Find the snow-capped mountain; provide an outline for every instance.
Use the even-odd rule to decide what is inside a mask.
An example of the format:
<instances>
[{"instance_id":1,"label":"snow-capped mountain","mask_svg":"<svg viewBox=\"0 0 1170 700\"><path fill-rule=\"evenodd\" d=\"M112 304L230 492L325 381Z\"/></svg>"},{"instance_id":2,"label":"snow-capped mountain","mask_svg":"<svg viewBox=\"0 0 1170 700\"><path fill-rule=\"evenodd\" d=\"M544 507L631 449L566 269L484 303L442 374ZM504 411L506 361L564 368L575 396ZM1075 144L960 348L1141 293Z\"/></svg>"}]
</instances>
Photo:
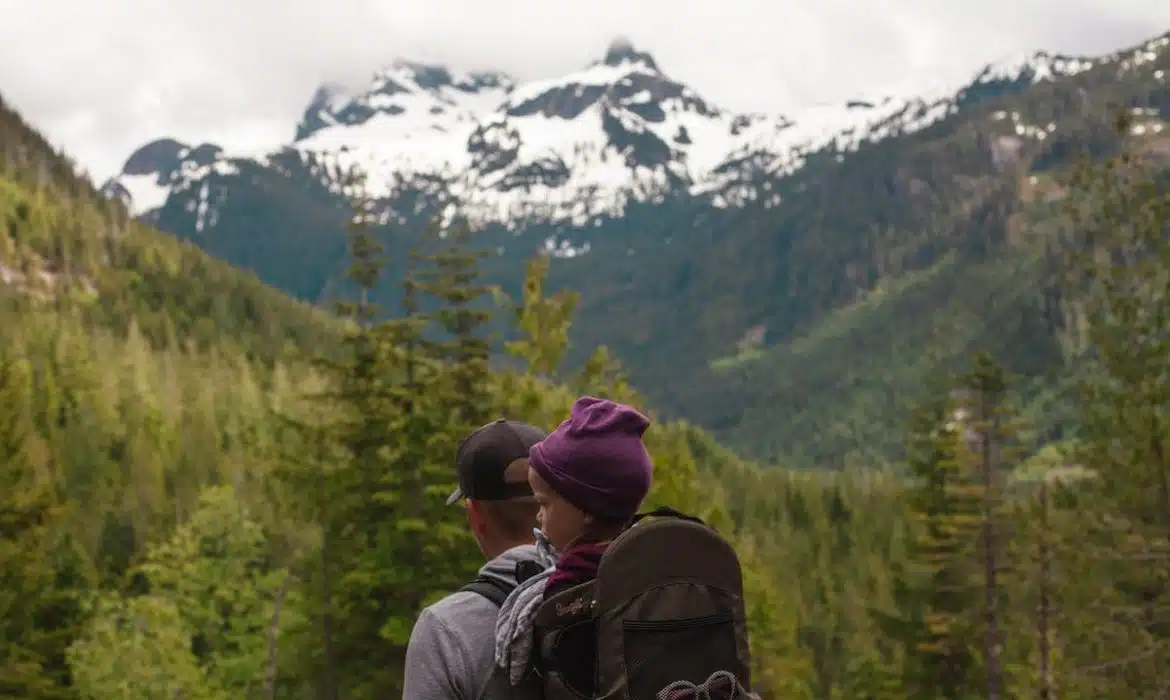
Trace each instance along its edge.
<instances>
[{"instance_id":1,"label":"snow-capped mountain","mask_svg":"<svg viewBox=\"0 0 1170 700\"><path fill-rule=\"evenodd\" d=\"M805 444L815 454L825 433L869 429L871 411L888 411L901 388L886 386L880 375L905 362L904 349L936 336L926 327L938 321L975 344L989 341L1033 349L1051 341L1013 335L1049 313L1025 271L1007 281L987 256L1026 261L1027 225L1065 195L1060 180L1079 153L1107 153L1118 141L1113 125L1116 107L1131 107L1131 131L1150 153L1170 153L1170 38L1164 36L1106 56L1079 58L1039 53L986 66L965 81L913 96L884 96L772 115L736 113L705 98L627 43L615 43L600 60L560 78L522 83L499 73L461 73L401 60L379 71L358 91L325 86L315 92L285 147L251 155L164 139L140 148L107 187L148 221L304 300L322 304L348 295L346 168L359 167L384 225L376 231L390 259L371 298L388 314L400 307L401 281L415 253L435 244L422 233L434 215L459 209L476 225L482 278L518 299L526 263L536 252L553 258L546 289L579 291L567 361L574 366L599 345L610 347L654 406L716 430L731 441L759 415L790 415L787 433L761 427L771 450ZM743 340L776 350L811 338L834 338L831 356L800 359L795 372L777 366L822 345L798 343L785 360L761 350L754 373L744 368ZM824 399L832 385L866 393L865 410L843 420ZM955 296L997 300L955 320L946 299ZM854 363L841 360L850 346L867 348ZM801 421L811 412L827 412L827 423ZM889 313L870 317L876 294Z\"/></svg>"},{"instance_id":2,"label":"snow-capped mountain","mask_svg":"<svg viewBox=\"0 0 1170 700\"><path fill-rule=\"evenodd\" d=\"M443 67L400 60L377 72L365 89L350 95L324 85L313 96L288 147L269 154L230 154L209 143L192 147L167 138L147 144L130 156L122 173L104 185L107 193L124 199L134 213L149 218L172 197L182 198L196 231L208 226L244 171L267 168L291 176L298 169L335 194L343 190L341 173L354 166L366 175L367 194L385 202L384 216L402 218L426 206L456 208L476 225L502 224L511 230L548 222L585 228L601 217L620 217L631 202L655 203L676 195L702 198L717 207L737 206L752 200L777 203L770 181L799 169L815 153L845 154L864 144L921 129L955 112L975 95L1008 84L1030 83L1076 73L1112 57L1080 59L1042 53L984 68L968 85L943 89L932 95L851 101L842 105L814 107L789 115L737 114L712 103L665 73L650 55L621 40L611 45L602 59L561 78L520 83L501 73L457 73ZM1126 60L1140 62L1140 51L1158 51L1157 39Z\"/></svg>"}]
</instances>

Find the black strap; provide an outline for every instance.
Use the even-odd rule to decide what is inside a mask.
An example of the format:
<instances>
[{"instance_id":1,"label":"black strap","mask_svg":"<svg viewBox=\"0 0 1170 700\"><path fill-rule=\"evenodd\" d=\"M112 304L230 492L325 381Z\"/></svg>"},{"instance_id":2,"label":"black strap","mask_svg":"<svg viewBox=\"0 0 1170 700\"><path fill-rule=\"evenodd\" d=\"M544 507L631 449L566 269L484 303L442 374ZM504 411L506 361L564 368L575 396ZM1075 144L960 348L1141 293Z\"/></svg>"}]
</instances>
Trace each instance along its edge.
<instances>
[{"instance_id":1,"label":"black strap","mask_svg":"<svg viewBox=\"0 0 1170 700\"><path fill-rule=\"evenodd\" d=\"M501 607L507 597L515 588L516 584L502 581L498 579L481 576L459 589L461 591L473 592L487 599L497 607Z\"/></svg>"},{"instance_id":2,"label":"black strap","mask_svg":"<svg viewBox=\"0 0 1170 700\"><path fill-rule=\"evenodd\" d=\"M661 506L652 511L638 514L634 516L630 524L632 525L647 517L668 517L681 519L693 522L701 525L708 526L703 520L695 516L689 515L668 506Z\"/></svg>"},{"instance_id":3,"label":"black strap","mask_svg":"<svg viewBox=\"0 0 1170 700\"><path fill-rule=\"evenodd\" d=\"M538 575L545 569L542 565L535 561L526 559L517 563L515 567L515 579L518 585L523 583L534 576Z\"/></svg>"},{"instance_id":4,"label":"black strap","mask_svg":"<svg viewBox=\"0 0 1170 700\"><path fill-rule=\"evenodd\" d=\"M514 582L503 581L499 579L483 576L478 577L458 590L472 592L485 597L497 607L501 607L509 594L520 584L532 577L541 573L545 569L536 561L524 558L515 564L515 578Z\"/></svg>"}]
</instances>

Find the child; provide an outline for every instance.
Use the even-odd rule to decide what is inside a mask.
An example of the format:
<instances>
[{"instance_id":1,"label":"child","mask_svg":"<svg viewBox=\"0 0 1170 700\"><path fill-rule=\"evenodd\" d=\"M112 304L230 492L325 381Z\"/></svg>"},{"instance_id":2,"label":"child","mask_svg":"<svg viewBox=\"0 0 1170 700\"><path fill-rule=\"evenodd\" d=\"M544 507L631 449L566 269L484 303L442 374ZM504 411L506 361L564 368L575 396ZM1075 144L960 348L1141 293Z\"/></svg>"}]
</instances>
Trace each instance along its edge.
<instances>
[{"instance_id":1,"label":"child","mask_svg":"<svg viewBox=\"0 0 1170 700\"><path fill-rule=\"evenodd\" d=\"M544 598L594 578L602 555L611 540L621 532L636 513L651 485L652 462L641 438L650 423L644 415L629 406L591 397L582 397L573 406L571 416L546 438L530 449L528 479L539 507L538 522L544 535L559 554L556 566L545 587Z\"/></svg>"},{"instance_id":2,"label":"child","mask_svg":"<svg viewBox=\"0 0 1170 700\"><path fill-rule=\"evenodd\" d=\"M496 661L514 685L520 682L532 657L532 621L541 601L557 593L596 578L601 557L612 540L622 532L635 515L651 486L652 462L641 438L650 424L648 418L627 405L592 397L581 397L573 406L570 417L529 451L529 481L538 505L538 540L556 553L555 566L518 587L503 604L497 624ZM592 683L596 641L584 633L562 641L579 651L571 656L580 660L580 667L566 674L574 687L587 698Z\"/></svg>"}]
</instances>

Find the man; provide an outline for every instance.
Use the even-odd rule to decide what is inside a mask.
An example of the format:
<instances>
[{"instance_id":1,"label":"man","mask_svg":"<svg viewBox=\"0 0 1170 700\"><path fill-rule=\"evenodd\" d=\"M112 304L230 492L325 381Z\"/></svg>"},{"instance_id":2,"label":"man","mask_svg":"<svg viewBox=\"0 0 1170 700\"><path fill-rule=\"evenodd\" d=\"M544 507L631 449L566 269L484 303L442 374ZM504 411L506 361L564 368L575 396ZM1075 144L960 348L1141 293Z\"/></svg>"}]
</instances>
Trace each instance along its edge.
<instances>
[{"instance_id":1,"label":"man","mask_svg":"<svg viewBox=\"0 0 1170 700\"><path fill-rule=\"evenodd\" d=\"M464 499L469 526L486 561L475 582L424 609L414 625L405 658L404 700L494 700L507 697L506 688L494 686L494 634L498 608L507 594L516 586L518 569L522 577L539 569L533 531L538 509L527 479L529 448L546 437L546 432L528 424L501 419L482 427L463 440L456 454L458 487L447 500L448 506Z\"/></svg>"}]
</instances>

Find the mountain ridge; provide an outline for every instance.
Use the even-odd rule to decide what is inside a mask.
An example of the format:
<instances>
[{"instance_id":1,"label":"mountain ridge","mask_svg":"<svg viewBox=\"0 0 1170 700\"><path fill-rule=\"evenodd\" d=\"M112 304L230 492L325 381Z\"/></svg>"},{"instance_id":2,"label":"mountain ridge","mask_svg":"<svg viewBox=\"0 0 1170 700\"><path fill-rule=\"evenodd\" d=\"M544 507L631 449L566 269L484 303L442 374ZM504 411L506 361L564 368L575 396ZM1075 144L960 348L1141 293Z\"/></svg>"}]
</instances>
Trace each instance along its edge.
<instances>
[{"instance_id":1,"label":"mountain ridge","mask_svg":"<svg viewBox=\"0 0 1170 700\"><path fill-rule=\"evenodd\" d=\"M1170 114L1170 37L1164 35L1093 59L1044 53L987 65L961 88L936 90L937 99L887 97L813 108L775 128L783 140L745 145L696 183L684 157L654 164L654 142L672 133L638 115L683 111L696 120L718 109L680 84L638 68L640 80L656 80L663 100L634 101L636 84L598 80L590 93L581 79L508 88L491 135L482 122L459 121L460 112L419 116L459 125L469 139L447 141L465 152L469 183L489 173L512 188L482 189L470 204L533 203L516 213L500 206L477 223L485 276L510 294L519 294L524 261L538 253L552 258L548 287L581 292L568 360L575 363L600 344L615 349L637 386L664 415L688 418L752 457L782 462L797 452L816 464L838 463L849 422L889 436L890 395L909 396L916 374L898 368L921 365L933 329L954 311L969 319L995 312L995 319L964 327L953 354L990 344L1005 349L1010 370L1028 373L1060 366L1042 261L1011 275L989 260L1018 258L1036 220L1061 197L1060 172L1080 154L1106 155L1116 143L1112 122L1117 106L1139 110L1132 131L1170 153L1166 119ZM200 177L166 188L162 206L144 218L306 301L321 303L344 293L346 198L339 194L345 165L373 162L371 182L377 233L392 261L374 298L385 309L398 308L396 283L429 220L461 213L450 205L464 194L443 175L416 169L407 177L342 137L405 115L387 115L358 124L327 126L305 140L336 138L337 152L287 147L258 160L217 157L199 165L190 151L182 168ZM587 114L592 141L551 141L564 158L534 158L524 149L583 125ZM841 310L886 293L889 324L861 323ZM998 309L946 298L972 285L996 285L1008 306ZM603 113L654 126L643 140L626 128L603 131ZM641 172L651 180L673 172L677 178L658 190L631 188L628 175ZM749 406L759 415L783 415L793 430L744 421ZM784 346L818 337L814 353L786 353ZM574 184L621 175L578 198ZM938 269L934 283L906 286L901 280ZM732 126L734 116L705 121L716 132ZM407 147L394 140L374 145L401 155ZM605 154L607 170L586 168ZM436 98L405 93L426 107ZM845 332L817 334L826 322ZM690 139L710 153L697 130ZM541 131L533 124L551 124L561 131Z\"/></svg>"},{"instance_id":2,"label":"mountain ridge","mask_svg":"<svg viewBox=\"0 0 1170 700\"><path fill-rule=\"evenodd\" d=\"M170 138L149 142L132 153L121 173L104 183L106 193L120 198L138 215L151 216L172 194L193 188L211 177L239 175L242 162L270 168L274 158L293 150L308 170L321 170L330 190L341 190L339 170L356 165L368 174L371 195L390 200L416 189L438 198L440 188L476 224L516 227L551 222L588 227L598 215L621 216L630 200L656 203L678 189L721 208L768 197L767 191L753 185L753 179L799 170L808 156L827 148L843 154L863 144L923 128L957 110L970 95L1003 83L1034 82L1077 73L1109 57L1073 57L1041 51L983 66L968 82L918 95L846 100L843 104L813 106L789 115L731 111L711 102L662 71L652 55L619 38L610 44L603 57L560 77L521 82L499 71L453 72L448 66L397 59L374 73L366 87L348 96L329 84L317 87L296 127L293 141L274 152L229 154L214 144L189 145ZM182 144L167 161L150 171L129 167L162 142Z\"/></svg>"}]
</instances>

